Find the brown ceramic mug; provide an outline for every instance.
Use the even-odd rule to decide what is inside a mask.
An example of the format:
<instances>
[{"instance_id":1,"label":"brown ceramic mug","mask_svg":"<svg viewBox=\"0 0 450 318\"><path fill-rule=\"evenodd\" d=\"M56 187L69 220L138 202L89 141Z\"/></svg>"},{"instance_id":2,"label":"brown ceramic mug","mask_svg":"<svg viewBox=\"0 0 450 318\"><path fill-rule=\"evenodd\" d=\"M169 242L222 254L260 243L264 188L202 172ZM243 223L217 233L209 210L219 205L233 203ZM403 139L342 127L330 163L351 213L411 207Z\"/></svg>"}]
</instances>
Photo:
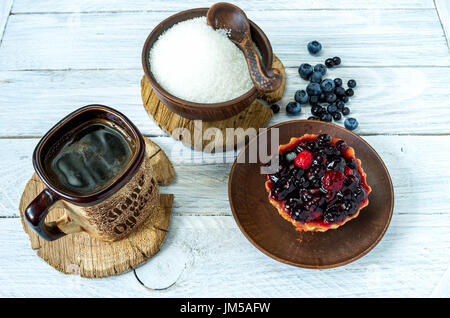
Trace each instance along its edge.
<instances>
[{"instance_id":1,"label":"brown ceramic mug","mask_svg":"<svg viewBox=\"0 0 450 318\"><path fill-rule=\"evenodd\" d=\"M59 122L40 140L33 153L33 165L37 174L46 187L29 205L25 211L25 218L32 229L45 240L56 240L68 234L84 231L94 237L104 241L114 241L124 238L145 221L159 201L159 188L154 178L149 156L145 155L145 144L143 136L130 120L118 111L102 105L89 105L73 112ZM52 207L65 208L66 214L55 222L45 222L46 217Z\"/></svg>"}]
</instances>

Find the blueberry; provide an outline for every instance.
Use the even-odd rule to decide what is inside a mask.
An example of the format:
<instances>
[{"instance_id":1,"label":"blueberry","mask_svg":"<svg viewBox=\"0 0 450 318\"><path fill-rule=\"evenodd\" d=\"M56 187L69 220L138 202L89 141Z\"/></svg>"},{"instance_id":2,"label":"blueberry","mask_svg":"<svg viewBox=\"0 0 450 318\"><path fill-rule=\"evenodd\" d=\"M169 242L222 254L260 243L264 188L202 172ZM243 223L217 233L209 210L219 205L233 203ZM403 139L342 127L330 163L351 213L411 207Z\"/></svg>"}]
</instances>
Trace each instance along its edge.
<instances>
[{"instance_id":1,"label":"blueberry","mask_svg":"<svg viewBox=\"0 0 450 318\"><path fill-rule=\"evenodd\" d=\"M332 93L330 95L329 93L326 97L326 102L332 104L330 103L334 103L337 99L336 95Z\"/></svg>"},{"instance_id":2,"label":"blueberry","mask_svg":"<svg viewBox=\"0 0 450 318\"><path fill-rule=\"evenodd\" d=\"M345 103L343 101L339 100L336 102L336 105L338 110L342 110L345 106Z\"/></svg>"},{"instance_id":3,"label":"blueberry","mask_svg":"<svg viewBox=\"0 0 450 318\"><path fill-rule=\"evenodd\" d=\"M341 78L335 78L334 81L336 87L338 87L342 86L342 82L343 83Z\"/></svg>"},{"instance_id":4,"label":"blueberry","mask_svg":"<svg viewBox=\"0 0 450 318\"><path fill-rule=\"evenodd\" d=\"M269 107L272 109L273 113L278 113L280 109L279 105L275 104L274 104Z\"/></svg>"},{"instance_id":5,"label":"blueberry","mask_svg":"<svg viewBox=\"0 0 450 318\"><path fill-rule=\"evenodd\" d=\"M322 48L322 45L317 41L312 41L307 44L307 48L310 53L315 55L315 54L319 53Z\"/></svg>"},{"instance_id":6,"label":"blueberry","mask_svg":"<svg viewBox=\"0 0 450 318\"><path fill-rule=\"evenodd\" d=\"M288 152L287 154L286 152L285 158L287 162L289 162L293 161L296 157L297 154L294 152Z\"/></svg>"},{"instance_id":7,"label":"blueberry","mask_svg":"<svg viewBox=\"0 0 450 318\"><path fill-rule=\"evenodd\" d=\"M322 73L314 71L312 75L311 76L310 81L314 83L320 83L322 79Z\"/></svg>"},{"instance_id":8,"label":"blueberry","mask_svg":"<svg viewBox=\"0 0 450 318\"><path fill-rule=\"evenodd\" d=\"M322 114L323 110L323 108L321 106L317 105L312 107L311 108L311 114L315 116L320 116Z\"/></svg>"},{"instance_id":9,"label":"blueberry","mask_svg":"<svg viewBox=\"0 0 450 318\"><path fill-rule=\"evenodd\" d=\"M335 93L337 96L341 96L345 95L345 89L343 87L339 86L340 87L336 87L335 92Z\"/></svg>"},{"instance_id":10,"label":"blueberry","mask_svg":"<svg viewBox=\"0 0 450 318\"><path fill-rule=\"evenodd\" d=\"M286 107L286 112L291 115L295 115L299 113L300 113L301 109L301 105L299 103L295 102L289 102Z\"/></svg>"},{"instance_id":11,"label":"blueberry","mask_svg":"<svg viewBox=\"0 0 450 318\"><path fill-rule=\"evenodd\" d=\"M319 84L317 83L309 83L306 89L308 95L313 96L319 96L321 92L321 88Z\"/></svg>"},{"instance_id":12,"label":"blueberry","mask_svg":"<svg viewBox=\"0 0 450 318\"><path fill-rule=\"evenodd\" d=\"M342 114L345 116L347 116L350 112L350 111L349 107L344 107L342 110Z\"/></svg>"},{"instance_id":13,"label":"blueberry","mask_svg":"<svg viewBox=\"0 0 450 318\"><path fill-rule=\"evenodd\" d=\"M332 137L328 134L320 134L318 137L319 140L324 142L329 143L332 139Z\"/></svg>"},{"instance_id":14,"label":"blueberry","mask_svg":"<svg viewBox=\"0 0 450 318\"><path fill-rule=\"evenodd\" d=\"M348 88L345 92L345 96L346 95L350 97L354 95L354 92L352 88Z\"/></svg>"},{"instance_id":15,"label":"blueberry","mask_svg":"<svg viewBox=\"0 0 450 318\"><path fill-rule=\"evenodd\" d=\"M312 116L308 117L308 120L319 120L319 117L315 116Z\"/></svg>"},{"instance_id":16,"label":"blueberry","mask_svg":"<svg viewBox=\"0 0 450 318\"><path fill-rule=\"evenodd\" d=\"M322 91L326 93L330 93L334 91L335 87L335 84L333 80L329 79L326 79L322 81L321 84Z\"/></svg>"},{"instance_id":17,"label":"blueberry","mask_svg":"<svg viewBox=\"0 0 450 318\"><path fill-rule=\"evenodd\" d=\"M344 102L345 103L347 103L349 101L349 97L345 95L341 96L340 95L340 100Z\"/></svg>"},{"instance_id":18,"label":"blueberry","mask_svg":"<svg viewBox=\"0 0 450 318\"><path fill-rule=\"evenodd\" d=\"M319 102L325 102L326 95L324 95L326 94L322 92L319 96Z\"/></svg>"},{"instance_id":19,"label":"blueberry","mask_svg":"<svg viewBox=\"0 0 450 318\"><path fill-rule=\"evenodd\" d=\"M352 79L348 81L347 85L349 88L353 88L356 87L356 81Z\"/></svg>"},{"instance_id":20,"label":"blueberry","mask_svg":"<svg viewBox=\"0 0 450 318\"><path fill-rule=\"evenodd\" d=\"M336 111L337 113L337 109L336 104L332 103L334 104L330 104L327 108L327 112L331 114L335 113Z\"/></svg>"},{"instance_id":21,"label":"blueberry","mask_svg":"<svg viewBox=\"0 0 450 318\"><path fill-rule=\"evenodd\" d=\"M345 142L344 140L338 140L336 143L336 148L339 150L344 150L348 148L348 146Z\"/></svg>"},{"instance_id":22,"label":"blueberry","mask_svg":"<svg viewBox=\"0 0 450 318\"><path fill-rule=\"evenodd\" d=\"M304 90L297 90L294 97L295 101L301 104L304 104L308 102L308 93Z\"/></svg>"},{"instance_id":23,"label":"blueberry","mask_svg":"<svg viewBox=\"0 0 450 318\"><path fill-rule=\"evenodd\" d=\"M319 72L323 75L325 75L327 71L327 67L325 65L321 64L316 64L314 67L314 71Z\"/></svg>"},{"instance_id":24,"label":"blueberry","mask_svg":"<svg viewBox=\"0 0 450 318\"><path fill-rule=\"evenodd\" d=\"M336 66L341 64L341 60L340 57L339 57L335 56L337 57L333 57L332 61L333 60L334 65L336 65Z\"/></svg>"},{"instance_id":25,"label":"blueberry","mask_svg":"<svg viewBox=\"0 0 450 318\"><path fill-rule=\"evenodd\" d=\"M336 112L332 114L333 119L336 121L340 120L342 117L340 113L338 112Z\"/></svg>"},{"instance_id":26,"label":"blueberry","mask_svg":"<svg viewBox=\"0 0 450 318\"><path fill-rule=\"evenodd\" d=\"M334 66L334 62L332 58L329 58L325 60L325 64L328 68L332 68Z\"/></svg>"},{"instance_id":27,"label":"blueberry","mask_svg":"<svg viewBox=\"0 0 450 318\"><path fill-rule=\"evenodd\" d=\"M332 121L332 117L331 115L327 113L323 113L320 117L320 119L321 121L330 122Z\"/></svg>"},{"instance_id":28,"label":"blueberry","mask_svg":"<svg viewBox=\"0 0 450 318\"><path fill-rule=\"evenodd\" d=\"M311 106L317 105L319 100L319 98L316 94L315 96L310 96L309 98L309 102Z\"/></svg>"},{"instance_id":29,"label":"blueberry","mask_svg":"<svg viewBox=\"0 0 450 318\"><path fill-rule=\"evenodd\" d=\"M302 64L301 64L298 70L298 72L301 78L306 80L310 80L309 79L313 72L313 69L311 65L306 63Z\"/></svg>"},{"instance_id":30,"label":"blueberry","mask_svg":"<svg viewBox=\"0 0 450 318\"><path fill-rule=\"evenodd\" d=\"M353 130L357 128L358 126L358 121L354 118L347 118L346 120L345 118L344 124L345 128L349 130Z\"/></svg>"}]
</instances>

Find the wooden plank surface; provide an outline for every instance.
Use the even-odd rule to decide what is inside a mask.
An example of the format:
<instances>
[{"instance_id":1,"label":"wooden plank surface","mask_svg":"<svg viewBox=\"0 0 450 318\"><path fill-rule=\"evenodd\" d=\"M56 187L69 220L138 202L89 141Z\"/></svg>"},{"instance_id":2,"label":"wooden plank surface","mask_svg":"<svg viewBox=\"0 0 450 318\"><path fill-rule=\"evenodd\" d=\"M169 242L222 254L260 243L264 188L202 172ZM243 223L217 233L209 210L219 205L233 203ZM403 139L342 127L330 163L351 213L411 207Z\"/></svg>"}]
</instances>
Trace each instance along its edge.
<instances>
[{"instance_id":1,"label":"wooden plank surface","mask_svg":"<svg viewBox=\"0 0 450 318\"><path fill-rule=\"evenodd\" d=\"M9 17L13 2L13 0L2 0L0 3L0 44L1 44L5 28Z\"/></svg>"},{"instance_id":2,"label":"wooden plank surface","mask_svg":"<svg viewBox=\"0 0 450 318\"><path fill-rule=\"evenodd\" d=\"M349 104L360 125L357 131L378 151L391 173L395 194L394 216L386 235L369 255L343 267L326 270L307 270L278 263L259 252L240 232L231 214L227 192L228 175L236 153L206 154L190 150L166 136L149 118L142 106L139 83L143 73L140 63L141 48L148 33L161 20L177 11L194 7L205 7L217 1L196 0L192 2L152 0L111 1L99 0L53 1L15 0L9 15L12 0L0 2L0 31L7 10L9 17L0 47L0 234L0 296L45 297L184 297L195 296L240 297L428 297L449 297L450 269L450 210L448 158L450 154L450 110L448 106L450 81L449 25L448 2L439 0L359 1L308 0L304 1L235 1L268 35L274 50L287 67L287 87L280 114L274 116L269 124L310 116L309 106L297 118L287 116L284 107L298 89L303 89L307 83L297 76L297 65L307 62L313 65L335 55L342 57L343 65L329 71L330 77L353 78L358 82L355 96ZM90 280L59 273L35 255L21 226L17 208L22 191L32 173L31 154L39 138L63 116L77 108L90 103L107 104L122 111L148 136L162 147L174 164L176 175L174 183L161 188L161 193L175 193L172 223L161 251L146 264L136 269L137 280L133 271L111 278ZM306 43L314 38L325 46L320 57L313 57L306 51ZM173 284L171 288L157 291L147 288L163 288Z\"/></svg>"},{"instance_id":3,"label":"wooden plank surface","mask_svg":"<svg viewBox=\"0 0 450 318\"><path fill-rule=\"evenodd\" d=\"M143 11L177 11L200 7L208 7L218 1L213 0L193 0L189 1L157 0L136 0L118 1L96 0L74 0L69 2L63 1L43 0L37 2L33 0L16 0L13 10L13 14L28 13L46 13L50 12L54 13L81 12L113 12L132 11L136 12ZM434 9L433 0L405 0L387 1L365 0L354 1L348 0L323 0L319 1L313 0L286 0L276 1L272 0L264 1L255 1L237 0L232 2L240 7L244 10L256 10L267 11L275 9L296 10L338 9L346 10L351 9L403 9L407 8L412 9Z\"/></svg>"},{"instance_id":4,"label":"wooden plank surface","mask_svg":"<svg viewBox=\"0 0 450 318\"><path fill-rule=\"evenodd\" d=\"M0 71L0 105L2 109L0 113L0 137L17 136L41 136L59 120L72 111L84 105L95 103L105 104L118 109L128 116L144 134L151 136L160 136L164 134L145 112L140 95L140 86L141 70L100 70L80 71ZM327 76L340 77L346 80L353 78L359 83L349 104L353 116L357 118L360 124L357 134L450 134L450 109L447 102L450 98L450 68L440 68L438 77L435 68L421 67L366 68L337 68L330 70ZM307 119L310 115L310 107L306 106L299 116L291 117L286 114L285 105L292 100L296 90L305 88L307 83L299 77L296 67L287 70L287 85L284 98L279 103L282 111L270 120L269 125L292 119ZM314 58L308 57L298 62L309 62L313 64L317 62ZM338 124L343 124L342 119Z\"/></svg>"},{"instance_id":5,"label":"wooden plank surface","mask_svg":"<svg viewBox=\"0 0 450 318\"><path fill-rule=\"evenodd\" d=\"M51 268L30 249L26 235L21 230L20 219L5 219L0 222L1 237L0 262L0 296L44 297L48 296L107 297L255 297L396 297L425 297L431 294L443 275L450 260L450 238L447 230L450 225L450 213L445 213L439 218L439 222L423 214L414 216L400 214L394 215L391 225L383 239L372 251L362 258L343 267L325 270L314 270L298 268L280 263L265 256L249 243L239 230L231 216L185 216L177 215L173 217L166 239L161 248L164 254L156 256L137 270L139 276L147 287L159 288L175 283L170 289L159 291L147 291L134 280L131 273L104 279L83 279L61 274ZM175 268L169 280L161 275L168 262L175 258L181 266ZM153 266L153 261L165 266Z\"/></svg>"},{"instance_id":6,"label":"wooden plank surface","mask_svg":"<svg viewBox=\"0 0 450 318\"><path fill-rule=\"evenodd\" d=\"M317 59L323 62L325 58L338 55L342 58L345 66L450 66L450 59L444 33L435 10L341 10L338 15L334 11L324 10L302 11L274 10L269 14L263 11L248 11L248 17L256 22L268 36L275 51L286 67L297 67L303 61L310 58L305 44L315 38L325 44L321 54ZM8 24L0 50L0 70L108 69L141 69L141 52L144 41L154 26L172 13L166 12L138 12L132 13L40 14L11 15Z\"/></svg>"},{"instance_id":7,"label":"wooden plank surface","mask_svg":"<svg viewBox=\"0 0 450 318\"><path fill-rule=\"evenodd\" d=\"M383 159L391 174L395 190L395 213L408 214L427 214L437 216L450 212L450 197L441 194L450 192L450 184L445 182L450 176L450 170L441 168L448 162L448 150L450 143L450 136L369 136L365 138L376 150ZM228 176L233 160L232 154L226 154L225 160L229 163L221 163L223 158L219 154L202 157L200 151L192 158L190 150L184 147L179 147L179 143L168 137L152 138L166 153L173 162L176 174L174 182L170 185L161 187L161 193L173 193L175 197L173 208L173 214L190 214L231 215L228 199ZM5 149L0 154L0 174L2 178L0 182L0 216L7 217L15 217L19 216L17 208L20 197L26 183L32 174L31 156L38 139L0 139L0 149ZM425 174L418 166L418 157L421 162L428 163Z\"/></svg>"},{"instance_id":8,"label":"wooden plank surface","mask_svg":"<svg viewBox=\"0 0 450 318\"><path fill-rule=\"evenodd\" d=\"M450 52L450 2L447 0L434 0L437 12L438 12L439 18L446 37L446 41Z\"/></svg>"}]
</instances>

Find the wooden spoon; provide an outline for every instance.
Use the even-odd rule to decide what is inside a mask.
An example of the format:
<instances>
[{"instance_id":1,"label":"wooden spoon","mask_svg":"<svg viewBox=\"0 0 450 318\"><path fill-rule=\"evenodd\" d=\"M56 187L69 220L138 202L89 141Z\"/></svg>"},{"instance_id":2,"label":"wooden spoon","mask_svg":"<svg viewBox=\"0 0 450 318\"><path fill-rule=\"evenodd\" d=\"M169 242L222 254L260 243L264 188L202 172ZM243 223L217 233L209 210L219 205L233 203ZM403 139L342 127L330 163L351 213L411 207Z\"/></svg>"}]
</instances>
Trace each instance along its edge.
<instances>
[{"instance_id":1,"label":"wooden spoon","mask_svg":"<svg viewBox=\"0 0 450 318\"><path fill-rule=\"evenodd\" d=\"M241 50L246 58L251 78L257 90L263 93L273 92L281 86L282 80L282 73L277 69L265 69L255 48L251 38L250 27L248 20L244 12L239 8L231 3L219 2L210 7L206 16L208 24L215 29L225 29L231 41L235 43Z\"/></svg>"}]
</instances>

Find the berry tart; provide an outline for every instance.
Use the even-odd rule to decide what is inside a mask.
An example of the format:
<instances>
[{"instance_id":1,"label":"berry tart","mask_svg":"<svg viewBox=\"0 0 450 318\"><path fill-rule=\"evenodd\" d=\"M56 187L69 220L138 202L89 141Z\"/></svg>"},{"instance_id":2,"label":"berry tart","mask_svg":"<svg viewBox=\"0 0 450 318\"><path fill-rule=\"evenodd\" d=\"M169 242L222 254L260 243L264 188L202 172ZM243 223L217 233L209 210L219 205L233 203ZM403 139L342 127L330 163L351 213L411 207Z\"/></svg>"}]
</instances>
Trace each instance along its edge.
<instances>
[{"instance_id":1,"label":"berry tart","mask_svg":"<svg viewBox=\"0 0 450 318\"><path fill-rule=\"evenodd\" d=\"M269 201L278 211L281 216L290 222L300 231L326 231L330 229L335 229L352 219L357 217L361 209L368 205L368 196L372 188L366 183L366 175L361 166L361 161L355 157L354 149L350 147L342 140L334 138L327 134L316 135L307 134L299 138L291 138L290 143L279 146L279 168L276 173L268 174L265 186L269 194Z\"/></svg>"}]
</instances>

